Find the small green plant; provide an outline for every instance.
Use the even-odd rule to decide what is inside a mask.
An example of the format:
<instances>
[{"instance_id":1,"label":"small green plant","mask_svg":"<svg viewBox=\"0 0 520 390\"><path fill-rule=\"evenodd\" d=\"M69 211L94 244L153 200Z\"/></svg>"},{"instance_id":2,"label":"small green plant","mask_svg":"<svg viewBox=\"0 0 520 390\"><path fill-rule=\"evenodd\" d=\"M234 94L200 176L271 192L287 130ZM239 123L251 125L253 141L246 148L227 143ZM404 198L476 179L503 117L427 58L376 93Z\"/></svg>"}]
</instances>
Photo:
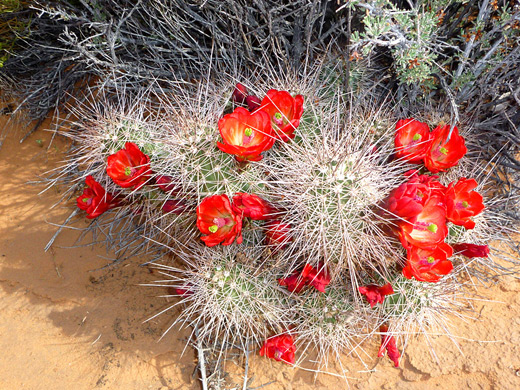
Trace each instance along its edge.
<instances>
[{"instance_id":1,"label":"small green plant","mask_svg":"<svg viewBox=\"0 0 520 390\"><path fill-rule=\"evenodd\" d=\"M509 2L486 1L469 7L464 1L426 0L399 6L396 1L384 0L360 1L347 1L344 6L359 11L358 15L363 29L352 33L351 53L358 55L369 56L376 47L388 48L394 59L395 70L401 82L407 84L418 84L427 90L439 87L439 79L448 80L442 87L446 87L450 82L452 88L459 91L466 88L480 75L506 56L519 39L519 8Z\"/></svg>"},{"instance_id":2,"label":"small green plant","mask_svg":"<svg viewBox=\"0 0 520 390\"><path fill-rule=\"evenodd\" d=\"M27 37L30 33L30 21L23 20L19 20L16 13L28 5L27 2L19 0L4 0L0 6L0 68L4 66L4 64L9 58L12 53L16 48L17 39L21 36Z\"/></svg>"}]
</instances>

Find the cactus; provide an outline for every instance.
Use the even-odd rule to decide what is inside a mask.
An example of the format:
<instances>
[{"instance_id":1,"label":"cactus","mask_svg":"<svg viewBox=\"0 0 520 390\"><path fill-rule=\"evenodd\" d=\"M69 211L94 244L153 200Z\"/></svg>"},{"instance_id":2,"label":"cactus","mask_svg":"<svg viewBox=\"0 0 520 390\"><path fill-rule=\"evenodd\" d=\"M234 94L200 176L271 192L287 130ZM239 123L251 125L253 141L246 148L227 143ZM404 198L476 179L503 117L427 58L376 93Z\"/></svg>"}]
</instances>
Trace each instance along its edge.
<instances>
[{"instance_id":1,"label":"cactus","mask_svg":"<svg viewBox=\"0 0 520 390\"><path fill-rule=\"evenodd\" d=\"M291 225L294 238L284 252L283 259L295 264L302 255L309 263L316 264L323 259L336 275L348 268L354 275L357 269L373 269L380 266L384 269L390 260L392 240L382 232L381 225L384 219L379 212L380 203L392 188L402 181L403 164L395 162L385 163L392 151L389 144L380 134L388 136L391 124L386 113L382 112L371 117L361 111L354 112L349 122L342 124L342 106L336 107L337 101L326 101L314 106L311 99L308 110L313 115L312 120L301 123L295 143L283 144L269 152L264 161L259 162L263 170L271 172L266 198L275 198L282 193L283 199L279 196L278 202L287 212L282 221Z\"/></svg>"},{"instance_id":2,"label":"cactus","mask_svg":"<svg viewBox=\"0 0 520 390\"><path fill-rule=\"evenodd\" d=\"M187 268L179 268L162 265L156 265L169 279L157 281L153 286L165 286L177 288L177 295L182 295L183 310L175 322L186 325L198 324L199 337L208 342L218 337L220 341L245 345L251 341L259 343L274 331L282 332L294 321L290 309L290 298L276 283L276 274L259 266L258 251L238 246L208 248L200 247L191 254L179 254Z\"/></svg>"},{"instance_id":3,"label":"cactus","mask_svg":"<svg viewBox=\"0 0 520 390\"><path fill-rule=\"evenodd\" d=\"M297 319L297 324L293 330L297 335L300 342L304 345L303 350L316 350L318 355L317 361L320 366L324 365L326 367L331 357L339 359L343 355L352 353L362 358L355 347L366 337L368 329L374 326L373 320L370 316L370 309L356 302L355 295L352 291L347 289L343 283L334 283L328 286L326 293L322 294L314 290L308 290L292 308Z\"/></svg>"},{"instance_id":4,"label":"cactus","mask_svg":"<svg viewBox=\"0 0 520 390\"><path fill-rule=\"evenodd\" d=\"M70 179L71 167L79 167L80 177L92 176L121 202L105 220L108 227L112 218L120 218L130 237L138 226L140 236L147 238L151 247L160 246L162 255L173 253L178 260L155 265L167 278L152 285L176 288L179 301L165 310L179 305L184 308L173 323L196 327L198 336L205 343L222 340L221 346L240 345L248 350L251 342L258 346L271 336L287 333L296 339L300 351L318 350L318 365L327 367L331 354L356 353L360 342L385 328L400 337L438 327L445 329L446 313L463 310L467 296L461 276L469 269L476 274L484 274L484 267L498 268L488 259L467 259L458 254L453 255L454 271L435 284L406 279L401 273L407 255L395 235L388 234L400 220L383 210L390 192L407 180L403 173L412 168L422 168L394 158L395 119L388 106L376 107L367 94L361 99L363 106L349 104L351 96L341 93L341 66L315 70L303 78L287 74L282 78L240 79L247 86L254 85L256 94L262 97L271 87L304 95L304 111L292 141L276 141L273 147L263 151L260 161L238 162L234 155L225 153L215 145L221 140L217 122L240 104L231 100L234 83L225 77L210 79L200 84L158 84L134 98L123 95L114 100L101 90L102 103L80 112L77 130L68 134L78 143L61 175ZM232 201L236 193L254 194L277 209L276 220L254 220L244 215L240 216L242 240L220 241L210 248L200 238L204 234L197 226L196 208L208 197L217 195ZM151 172L142 186L122 188L107 178L107 158L125 147L127 142L133 143L148 157ZM478 226L470 232L453 225L446 242L488 243L500 218L491 209L475 217ZM376 283L392 283L394 293L386 296L383 303L372 308L357 288ZM467 174L475 156L462 158L459 167L438 176L444 185ZM127 238L108 229L112 245L117 245L117 240L128 247ZM299 276L307 278L296 288L285 280ZM283 231L268 235L265 231L283 225ZM316 285L313 280L321 272L328 274ZM133 254L147 248L137 245ZM77 187L71 185L68 195ZM359 83L368 82L361 77Z\"/></svg>"}]
</instances>

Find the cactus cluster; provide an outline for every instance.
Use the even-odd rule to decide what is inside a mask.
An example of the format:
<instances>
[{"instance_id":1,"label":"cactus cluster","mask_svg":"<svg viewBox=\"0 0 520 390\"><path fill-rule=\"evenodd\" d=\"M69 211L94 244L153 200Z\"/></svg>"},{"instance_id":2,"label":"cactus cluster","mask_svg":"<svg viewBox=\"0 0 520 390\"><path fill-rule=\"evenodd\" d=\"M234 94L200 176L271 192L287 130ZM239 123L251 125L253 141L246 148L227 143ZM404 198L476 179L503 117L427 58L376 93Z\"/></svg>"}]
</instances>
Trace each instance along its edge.
<instances>
[{"instance_id":1,"label":"cactus cluster","mask_svg":"<svg viewBox=\"0 0 520 390\"><path fill-rule=\"evenodd\" d=\"M386 351L397 366L399 357L394 336L398 339L433 326L444 327L446 313L464 308L466 294L461 292L463 277L473 263L486 264L485 255L466 257L462 248L450 258L453 272L420 271L425 267L409 256L414 250L401 244L407 224L414 223L418 211L412 217L388 206L401 185L423 182L434 192L466 174L472 160L465 156L454 171L440 172L438 178L426 175L409 177L405 173L418 165L396 155L396 121L389 106L352 106L349 97L333 87L337 76L327 68L305 78L258 82L254 86L256 95L249 95L246 88L225 77L194 85L173 83L165 94L158 85L135 97L111 98L89 108L81 108L76 130L65 134L75 139L75 148L63 173L78 169L80 180L90 176L105 189L103 215L92 214L89 207L93 189L86 190L77 204L94 220L124 220L131 236L131 227L140 226L140 235L174 256L154 265L166 277L153 285L172 287L179 300L158 315L177 305L183 308L173 322L196 327L198 337L209 343L217 339L231 345L254 343L268 356L292 364L304 358L304 351L318 350L319 364L326 366L331 354L355 353L360 342L378 333L384 339L380 355ZM445 245L489 243L493 222L491 210L475 214L475 229L471 230L450 223ZM268 115L269 99L284 98L291 110L276 106L274 112ZM277 344L290 345L295 339L296 358ZM420 272L431 272L429 281L421 280ZM427 230L437 234L438 225L430 223ZM264 149L253 148L257 135ZM417 148L415 134L407 147ZM77 189L78 179L73 180L69 193ZM409 201L421 203L421 193ZM406 264L416 279L403 271ZM303 101L302 112L297 115L299 100ZM424 260L433 266L434 256ZM420 245L418 251L434 250Z\"/></svg>"}]
</instances>

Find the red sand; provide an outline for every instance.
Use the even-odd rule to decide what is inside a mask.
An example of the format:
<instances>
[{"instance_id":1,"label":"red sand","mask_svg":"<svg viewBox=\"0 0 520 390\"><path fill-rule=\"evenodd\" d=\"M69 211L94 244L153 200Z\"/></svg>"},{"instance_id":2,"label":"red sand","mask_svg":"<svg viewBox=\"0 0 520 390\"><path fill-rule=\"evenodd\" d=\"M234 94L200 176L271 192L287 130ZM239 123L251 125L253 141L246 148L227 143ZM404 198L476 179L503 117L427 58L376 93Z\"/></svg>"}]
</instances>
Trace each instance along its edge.
<instances>
[{"instance_id":1,"label":"red sand","mask_svg":"<svg viewBox=\"0 0 520 390\"><path fill-rule=\"evenodd\" d=\"M42 250L57 228L48 223L62 223L74 208L73 204L50 209L60 196L54 187L40 196L41 186L26 183L58 165L68 144L64 139L58 139L47 149L52 133L39 130L20 145L18 141L27 129L12 129L0 152L0 300L0 389L51 389L55 390L108 389L199 389L195 353L189 346L181 356L189 331L174 329L163 340L157 341L173 318L167 314L147 323L142 322L169 304L162 298L156 298L165 290L138 286L159 277L138 266L144 259L134 259L115 269L95 271L107 263L102 257L110 256L102 247L62 248L74 244L78 231L65 230L57 239L52 249L46 253ZM364 368L353 358L342 358L343 366L349 368L352 389L520 389L520 282L509 277L502 278L498 285L482 292L491 302L475 302L477 320L465 322L454 318L451 326L459 338L457 346L445 336L430 337L439 363L432 356L425 339L413 339L407 347L399 369L394 367L388 358L367 360L372 372L359 373ZM296 369L256 355L250 361L251 388L273 381L265 390L343 389L348 387L341 379ZM240 380L241 362L228 361L225 368L231 379ZM372 356L377 355L378 339L364 349ZM1 129L5 122L4 118L0 122Z\"/></svg>"}]
</instances>

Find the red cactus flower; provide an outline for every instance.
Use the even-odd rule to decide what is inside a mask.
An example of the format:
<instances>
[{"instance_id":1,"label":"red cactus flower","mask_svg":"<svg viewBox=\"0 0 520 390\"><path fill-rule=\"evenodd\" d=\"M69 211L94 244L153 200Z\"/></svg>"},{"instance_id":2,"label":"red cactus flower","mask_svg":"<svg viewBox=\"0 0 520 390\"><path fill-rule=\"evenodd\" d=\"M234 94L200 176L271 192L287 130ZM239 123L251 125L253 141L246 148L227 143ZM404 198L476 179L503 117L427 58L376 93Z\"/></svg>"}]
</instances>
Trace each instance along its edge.
<instances>
[{"instance_id":1,"label":"red cactus flower","mask_svg":"<svg viewBox=\"0 0 520 390\"><path fill-rule=\"evenodd\" d=\"M268 222L265 227L266 242L268 246L275 247L275 249L282 249L287 246L291 239L290 234L291 228L291 224L284 223L279 220L274 220Z\"/></svg>"},{"instance_id":2,"label":"red cactus flower","mask_svg":"<svg viewBox=\"0 0 520 390\"><path fill-rule=\"evenodd\" d=\"M490 252L488 245L480 245L465 243L458 243L452 245L454 250L458 253L469 258L479 257L482 258L487 258Z\"/></svg>"},{"instance_id":3,"label":"red cactus flower","mask_svg":"<svg viewBox=\"0 0 520 390\"><path fill-rule=\"evenodd\" d=\"M447 217L448 220L456 225L463 226L467 229L473 229L475 226L475 222L470 219L470 217L477 215L484 210L483 197L473 189L479 184L473 179L460 178L456 184L450 183L446 191Z\"/></svg>"},{"instance_id":4,"label":"red cactus flower","mask_svg":"<svg viewBox=\"0 0 520 390\"><path fill-rule=\"evenodd\" d=\"M430 133L429 126L412 118L398 120L396 127L395 143L396 153L396 158L403 159L411 163L420 163L424 158L429 147L431 141L429 137Z\"/></svg>"},{"instance_id":5,"label":"red cactus flower","mask_svg":"<svg viewBox=\"0 0 520 390\"><path fill-rule=\"evenodd\" d=\"M179 288L175 288L175 291L176 295L183 297L185 297L193 294L193 291L189 290L190 289Z\"/></svg>"},{"instance_id":6,"label":"red cactus flower","mask_svg":"<svg viewBox=\"0 0 520 390\"><path fill-rule=\"evenodd\" d=\"M288 334L283 334L281 335L272 337L266 340L263 345L260 351L260 356L266 356L277 361L282 361L288 364L295 364L295 354L296 348L292 336Z\"/></svg>"},{"instance_id":7,"label":"red cactus flower","mask_svg":"<svg viewBox=\"0 0 520 390\"><path fill-rule=\"evenodd\" d=\"M429 197L435 196L443 198L445 195L446 187L437 180L439 176L433 175L420 175L416 174L411 176L410 175L410 180L415 179L418 181L419 191L418 195L422 200L423 205Z\"/></svg>"},{"instance_id":8,"label":"red cactus flower","mask_svg":"<svg viewBox=\"0 0 520 390\"><path fill-rule=\"evenodd\" d=\"M247 95L248 97L247 89L243 84L239 83L237 83L234 90L232 95L232 99L235 104L242 104L245 102Z\"/></svg>"},{"instance_id":9,"label":"red cactus flower","mask_svg":"<svg viewBox=\"0 0 520 390\"><path fill-rule=\"evenodd\" d=\"M312 267L307 276L307 283L312 286L320 292L325 293L326 286L330 283L331 279L330 275L324 263L320 262L318 268ZM305 265L308 266L309 264Z\"/></svg>"},{"instance_id":10,"label":"red cactus flower","mask_svg":"<svg viewBox=\"0 0 520 390\"><path fill-rule=\"evenodd\" d=\"M118 186L125 188L130 188L137 189L143 186L148 181L151 174L150 165L149 166L150 158L142 152L137 145L131 142L127 142L124 149L119 150L118 152L109 156L107 160L107 173Z\"/></svg>"},{"instance_id":11,"label":"red cactus flower","mask_svg":"<svg viewBox=\"0 0 520 390\"><path fill-rule=\"evenodd\" d=\"M175 287L173 286L167 288L168 294L173 295L179 296L183 298L190 296L194 294L193 284L189 282L188 281L185 285L179 287Z\"/></svg>"},{"instance_id":12,"label":"red cactus flower","mask_svg":"<svg viewBox=\"0 0 520 390\"><path fill-rule=\"evenodd\" d=\"M452 262L447 259L453 255L453 249L447 244L442 242L432 249L424 249L413 247L407 250L407 263L402 272L405 277L409 279L413 276L417 281L432 282L437 282L442 276L450 273L453 268Z\"/></svg>"},{"instance_id":13,"label":"red cactus flower","mask_svg":"<svg viewBox=\"0 0 520 390\"><path fill-rule=\"evenodd\" d=\"M167 192L167 193L172 192L176 193L179 189L177 185L173 183L173 178L170 176L165 175L161 175L156 178L155 181L158 186L162 191Z\"/></svg>"},{"instance_id":14,"label":"red cactus flower","mask_svg":"<svg viewBox=\"0 0 520 390\"><path fill-rule=\"evenodd\" d=\"M233 202L232 207L235 213L255 220L266 220L276 218L277 209L275 208L268 202L254 194L241 193L237 193L233 198Z\"/></svg>"},{"instance_id":15,"label":"red cactus flower","mask_svg":"<svg viewBox=\"0 0 520 390\"><path fill-rule=\"evenodd\" d=\"M418 181L415 179L411 179L393 190L387 199L385 205L386 210L402 218L409 218L416 217L423 210L423 198L422 193L418 193Z\"/></svg>"},{"instance_id":16,"label":"red cactus flower","mask_svg":"<svg viewBox=\"0 0 520 390\"><path fill-rule=\"evenodd\" d=\"M213 195L203 199L196 210L197 216L197 227L205 235L200 238L210 247L220 244L225 245L230 245L235 239L239 245L242 241L241 231L242 227L242 220L241 216L234 213L227 195Z\"/></svg>"},{"instance_id":17,"label":"red cactus flower","mask_svg":"<svg viewBox=\"0 0 520 390\"><path fill-rule=\"evenodd\" d=\"M433 196L444 198L445 188L441 183L437 181L438 176L418 175L413 170L413 174L409 172L405 175L409 176L409 180L398 187L391 192L385 203L385 208L393 214L405 219L409 219L419 215L428 199Z\"/></svg>"},{"instance_id":18,"label":"red cactus flower","mask_svg":"<svg viewBox=\"0 0 520 390\"><path fill-rule=\"evenodd\" d=\"M435 246L439 243L444 240L448 233L448 229L446 223L446 207L441 197L433 196L428 199L422 211L415 217L407 221L399 221L399 236L402 244L407 250L412 246L416 246L422 248L430 248Z\"/></svg>"},{"instance_id":19,"label":"red cactus flower","mask_svg":"<svg viewBox=\"0 0 520 390\"><path fill-rule=\"evenodd\" d=\"M247 104L249 111L253 112L258 109L261 105L261 100L257 96L253 95L249 95L247 89L243 84L237 83L234 90L232 95L232 99L235 104Z\"/></svg>"},{"instance_id":20,"label":"red cactus flower","mask_svg":"<svg viewBox=\"0 0 520 390\"><path fill-rule=\"evenodd\" d=\"M253 112L254 111L258 109L261 105L261 101L257 96L253 95L248 95L246 98L246 103L248 107L249 111Z\"/></svg>"},{"instance_id":21,"label":"red cactus flower","mask_svg":"<svg viewBox=\"0 0 520 390\"><path fill-rule=\"evenodd\" d=\"M324 264L320 263L317 268L307 263L301 271L294 271L289 277L277 280L281 286L286 286L289 291L292 292L299 293L305 286L310 285L317 289L319 291L324 293L326 287L330 282L331 278Z\"/></svg>"},{"instance_id":22,"label":"red cactus flower","mask_svg":"<svg viewBox=\"0 0 520 390\"><path fill-rule=\"evenodd\" d=\"M258 111L252 114L244 108L238 107L230 114L226 115L218 121L218 127L224 143L217 142L218 148L226 153L233 154L238 161L258 161L262 159L261 153L271 148L274 143L274 136L269 117L264 111Z\"/></svg>"},{"instance_id":23,"label":"red cactus flower","mask_svg":"<svg viewBox=\"0 0 520 390\"><path fill-rule=\"evenodd\" d=\"M269 114L274 132L279 139L285 142L295 137L294 132L299 125L303 112L303 95L297 95L293 97L286 91L279 91L272 89L267 92L266 96L262 99L260 110L261 110Z\"/></svg>"},{"instance_id":24,"label":"red cactus flower","mask_svg":"<svg viewBox=\"0 0 520 390\"><path fill-rule=\"evenodd\" d=\"M403 175L408 178L410 178L419 174L420 170L418 169L411 169L407 171L403 174ZM436 176L434 177L439 177L437 176Z\"/></svg>"},{"instance_id":25,"label":"red cactus flower","mask_svg":"<svg viewBox=\"0 0 520 390\"><path fill-rule=\"evenodd\" d=\"M389 357L393 362L395 367L399 366L400 353L397 347L395 338L388 333L388 326L382 325L380 329L382 341L381 339L381 345L378 352L378 357L383 357L387 351Z\"/></svg>"},{"instance_id":26,"label":"red cactus flower","mask_svg":"<svg viewBox=\"0 0 520 390\"><path fill-rule=\"evenodd\" d=\"M177 215L179 215L186 211L187 206L185 202L179 199L170 199L172 200L167 200L162 206L162 211L165 213L173 213Z\"/></svg>"},{"instance_id":27,"label":"red cactus flower","mask_svg":"<svg viewBox=\"0 0 520 390\"><path fill-rule=\"evenodd\" d=\"M359 292L366 297L368 302L372 308L378 303L383 304L385 296L394 294L394 291L390 283L383 286L373 285L362 286L358 288Z\"/></svg>"},{"instance_id":28,"label":"red cactus flower","mask_svg":"<svg viewBox=\"0 0 520 390\"><path fill-rule=\"evenodd\" d=\"M437 180L439 176L431 175L422 175L414 174L410 176L409 182L415 185L417 189L414 200L424 206L431 198L436 197L439 199L444 199L445 195L446 187Z\"/></svg>"},{"instance_id":29,"label":"red cactus flower","mask_svg":"<svg viewBox=\"0 0 520 390\"><path fill-rule=\"evenodd\" d=\"M450 125L439 126L429 135L432 141L424 159L425 166L430 172L435 173L444 171L449 168L455 166L462 157L466 154L467 150L464 138L459 135L458 129L455 125L449 141L448 137L450 130Z\"/></svg>"},{"instance_id":30,"label":"red cactus flower","mask_svg":"<svg viewBox=\"0 0 520 390\"><path fill-rule=\"evenodd\" d=\"M287 287L288 291L298 293L300 293L303 288L308 284L308 277L313 269L313 268L310 264L306 264L301 271L295 271L289 276L285 278L278 279L279 285Z\"/></svg>"},{"instance_id":31,"label":"red cactus flower","mask_svg":"<svg viewBox=\"0 0 520 390\"><path fill-rule=\"evenodd\" d=\"M86 218L93 219L99 216L108 210L118 205L118 201L114 199L113 195L106 192L104 188L90 175L85 178L86 187L84 189L82 194L77 199L77 207L87 212Z\"/></svg>"}]
</instances>

